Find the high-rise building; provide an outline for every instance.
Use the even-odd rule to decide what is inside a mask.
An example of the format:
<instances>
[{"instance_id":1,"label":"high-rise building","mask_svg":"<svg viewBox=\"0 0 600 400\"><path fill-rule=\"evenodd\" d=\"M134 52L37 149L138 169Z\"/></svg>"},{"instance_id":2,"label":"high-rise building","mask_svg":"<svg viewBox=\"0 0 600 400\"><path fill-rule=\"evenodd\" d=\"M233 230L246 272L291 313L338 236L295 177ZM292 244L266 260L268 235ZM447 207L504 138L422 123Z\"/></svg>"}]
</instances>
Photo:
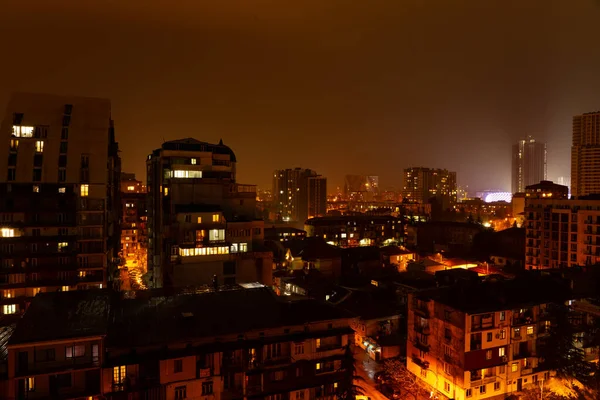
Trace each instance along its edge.
<instances>
[{"instance_id":1,"label":"high-rise building","mask_svg":"<svg viewBox=\"0 0 600 400\"><path fill-rule=\"evenodd\" d=\"M11 97L0 130L0 261L0 293L3 299L2 313L17 314L23 311L30 298L41 292L74 290L106 286L116 272L120 242L120 187L120 160L111 117L110 100L37 94L16 94Z\"/></svg>"},{"instance_id":2,"label":"high-rise building","mask_svg":"<svg viewBox=\"0 0 600 400\"><path fill-rule=\"evenodd\" d=\"M353 201L373 201L379 193L379 176L351 175L346 175L345 178L344 191L345 199Z\"/></svg>"},{"instance_id":3,"label":"high-rise building","mask_svg":"<svg viewBox=\"0 0 600 400\"><path fill-rule=\"evenodd\" d=\"M146 185L136 179L134 174L121 173L121 198L122 208L121 231L121 264L127 267L129 276L135 278L130 284L132 289L144 288L145 284L142 281L142 275L147 272L147 241L148 241L146 201L147 201L147 194Z\"/></svg>"},{"instance_id":4,"label":"high-rise building","mask_svg":"<svg viewBox=\"0 0 600 400\"><path fill-rule=\"evenodd\" d=\"M274 174L273 185L273 202L274 210L283 221L290 221L303 222L310 218L321 215L325 215L327 197L326 178L309 169L296 168L292 169L275 170Z\"/></svg>"},{"instance_id":5,"label":"high-rise building","mask_svg":"<svg viewBox=\"0 0 600 400\"><path fill-rule=\"evenodd\" d=\"M600 111L598 111L572 117L573 121L571 159L571 194L576 197L592 194L600 194Z\"/></svg>"},{"instance_id":6,"label":"high-rise building","mask_svg":"<svg viewBox=\"0 0 600 400\"><path fill-rule=\"evenodd\" d=\"M554 198L559 194L554 190L555 194L550 197L542 195L536 198L526 196L525 215L526 239L526 256L525 265L526 269L543 269L595 264L600 263L600 200L584 199L571 200ZM566 192L567 188L563 187L562 193Z\"/></svg>"},{"instance_id":7,"label":"high-rise building","mask_svg":"<svg viewBox=\"0 0 600 400\"><path fill-rule=\"evenodd\" d=\"M422 203L428 203L430 199L434 198L446 209L457 203L457 191L456 172L451 172L445 169L437 169L421 167L413 167L405 169L404 174L404 181L403 200L407 202L424 204Z\"/></svg>"},{"instance_id":8,"label":"high-rise building","mask_svg":"<svg viewBox=\"0 0 600 400\"><path fill-rule=\"evenodd\" d=\"M546 144L541 142L536 141L533 137L529 136L525 139L518 140L518 143L513 145L512 150L512 185L511 187L512 193L524 192L526 186L535 184L546 179L547 171L547 159Z\"/></svg>"},{"instance_id":9,"label":"high-rise building","mask_svg":"<svg viewBox=\"0 0 600 400\"><path fill-rule=\"evenodd\" d=\"M313 218L323 216L325 216L327 212L327 178L321 176L308 177L308 218Z\"/></svg>"},{"instance_id":10,"label":"high-rise building","mask_svg":"<svg viewBox=\"0 0 600 400\"><path fill-rule=\"evenodd\" d=\"M215 277L219 283L254 282L271 282L272 252L263 250L264 234L264 222L256 218L256 186L236 183L236 157L233 151L221 141L216 145L189 138L166 142L147 157L148 218L148 268L152 287L197 285L211 283Z\"/></svg>"}]
</instances>

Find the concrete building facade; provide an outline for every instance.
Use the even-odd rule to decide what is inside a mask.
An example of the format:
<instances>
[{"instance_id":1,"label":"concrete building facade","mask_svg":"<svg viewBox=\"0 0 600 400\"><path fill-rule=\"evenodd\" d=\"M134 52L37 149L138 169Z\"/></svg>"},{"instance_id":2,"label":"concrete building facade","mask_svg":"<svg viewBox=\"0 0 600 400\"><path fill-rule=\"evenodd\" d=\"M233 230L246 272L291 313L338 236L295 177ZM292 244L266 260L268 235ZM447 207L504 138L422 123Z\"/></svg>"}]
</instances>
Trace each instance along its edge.
<instances>
[{"instance_id":1,"label":"concrete building facade","mask_svg":"<svg viewBox=\"0 0 600 400\"><path fill-rule=\"evenodd\" d=\"M148 212L148 268L152 287L211 284L214 278L223 283L248 282L256 281L270 283L272 267L272 253L264 249L264 222L256 218L256 186L236 183L236 158L234 152L222 143L212 144L189 138L167 142L148 156L147 164Z\"/></svg>"},{"instance_id":2,"label":"concrete building facade","mask_svg":"<svg viewBox=\"0 0 600 400\"><path fill-rule=\"evenodd\" d=\"M0 130L0 290L3 315L22 313L30 298L41 292L105 287L117 271L120 244L120 203L119 198L120 162L109 100L101 99L18 93L11 97Z\"/></svg>"},{"instance_id":3,"label":"concrete building facade","mask_svg":"<svg viewBox=\"0 0 600 400\"><path fill-rule=\"evenodd\" d=\"M512 184L511 189L513 194L525 191L526 186L536 184L541 181L546 180L547 174L547 157L546 144L535 140L533 137L529 136L525 139L518 140L518 143L513 145L512 150Z\"/></svg>"},{"instance_id":4,"label":"concrete building facade","mask_svg":"<svg viewBox=\"0 0 600 400\"><path fill-rule=\"evenodd\" d=\"M587 113L573 117L571 157L571 195L575 197L583 196L600 193L600 111Z\"/></svg>"}]
</instances>

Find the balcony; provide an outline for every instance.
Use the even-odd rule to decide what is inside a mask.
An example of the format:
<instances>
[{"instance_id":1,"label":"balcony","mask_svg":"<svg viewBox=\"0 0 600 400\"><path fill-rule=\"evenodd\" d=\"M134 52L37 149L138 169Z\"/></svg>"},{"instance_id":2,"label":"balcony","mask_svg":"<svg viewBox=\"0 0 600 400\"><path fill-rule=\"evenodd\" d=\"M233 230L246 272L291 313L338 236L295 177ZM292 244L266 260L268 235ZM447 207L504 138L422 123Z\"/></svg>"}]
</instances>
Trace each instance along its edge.
<instances>
[{"instance_id":1,"label":"balcony","mask_svg":"<svg viewBox=\"0 0 600 400\"><path fill-rule=\"evenodd\" d=\"M526 358L534 357L536 356L535 352L528 350L524 351L521 351L515 354L513 354L513 360L523 359Z\"/></svg>"},{"instance_id":2,"label":"balcony","mask_svg":"<svg viewBox=\"0 0 600 400\"><path fill-rule=\"evenodd\" d=\"M415 331L424 335L429 335L431 334L431 330L429 326L424 326L416 325L415 327Z\"/></svg>"},{"instance_id":3,"label":"balcony","mask_svg":"<svg viewBox=\"0 0 600 400\"><path fill-rule=\"evenodd\" d=\"M100 363L98 358L93 358L89 356L84 357L78 357L70 360L58 361L31 363L24 365L19 365L16 372L16 377L21 377L42 374L49 374L57 372L64 372L85 369L100 368Z\"/></svg>"},{"instance_id":4,"label":"balcony","mask_svg":"<svg viewBox=\"0 0 600 400\"><path fill-rule=\"evenodd\" d=\"M430 316L429 309L428 309L426 304L422 304L424 305L419 305L414 307L413 310L415 314L420 316L424 318L429 318Z\"/></svg>"},{"instance_id":5,"label":"balcony","mask_svg":"<svg viewBox=\"0 0 600 400\"><path fill-rule=\"evenodd\" d=\"M496 380L496 376L491 376L481 379L481 377L474 377L475 379L472 378L470 385L471 388L477 387L495 382Z\"/></svg>"},{"instance_id":6,"label":"balcony","mask_svg":"<svg viewBox=\"0 0 600 400\"><path fill-rule=\"evenodd\" d=\"M283 355L281 356L268 358L264 359L263 364L265 366L274 366L291 363L291 359L292 359L290 355Z\"/></svg>"},{"instance_id":7,"label":"balcony","mask_svg":"<svg viewBox=\"0 0 600 400\"><path fill-rule=\"evenodd\" d=\"M428 344L422 343L421 341L417 340L414 341L414 346L418 349L424 352L429 352L431 346Z\"/></svg>"},{"instance_id":8,"label":"balcony","mask_svg":"<svg viewBox=\"0 0 600 400\"><path fill-rule=\"evenodd\" d=\"M412 362L417 365L424 369L430 368L429 367L429 362L425 360L422 359L415 354L413 354L412 357Z\"/></svg>"}]
</instances>

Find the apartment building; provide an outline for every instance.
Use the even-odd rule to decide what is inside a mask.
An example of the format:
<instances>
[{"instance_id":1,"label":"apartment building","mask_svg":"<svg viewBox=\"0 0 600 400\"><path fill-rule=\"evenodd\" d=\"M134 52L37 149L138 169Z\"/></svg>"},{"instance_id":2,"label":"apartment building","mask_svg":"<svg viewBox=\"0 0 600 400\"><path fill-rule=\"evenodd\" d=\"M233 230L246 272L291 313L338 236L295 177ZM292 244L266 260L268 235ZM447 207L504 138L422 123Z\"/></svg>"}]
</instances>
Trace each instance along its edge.
<instances>
[{"instance_id":1,"label":"apartment building","mask_svg":"<svg viewBox=\"0 0 600 400\"><path fill-rule=\"evenodd\" d=\"M166 294L160 291L146 291L134 299L118 298L103 291L96 291L83 295L72 293L53 293L38 297L16 330L9 344L9 391L5 399L42 398L54 395L64 399L84 397L94 399L218 399L332 399L345 376L342 361L351 336L349 315L326 304L312 300L291 301L277 297L266 287L246 289L238 287L230 290L212 291L200 294ZM38 329L47 325L49 316L54 316L66 324L60 331ZM39 315L38 310L49 310L50 315ZM110 304L110 313L103 312Z\"/></svg>"},{"instance_id":2,"label":"apartment building","mask_svg":"<svg viewBox=\"0 0 600 400\"><path fill-rule=\"evenodd\" d=\"M138 273L147 273L147 243L148 239L146 201L147 203L147 193L146 186L140 181L136 179L134 174L121 173L121 207L122 211L121 224L121 264L130 269L136 269Z\"/></svg>"},{"instance_id":3,"label":"apartment building","mask_svg":"<svg viewBox=\"0 0 600 400\"><path fill-rule=\"evenodd\" d=\"M549 317L545 311L547 304L556 300L557 293L565 293L564 288L551 280L526 281L516 280L456 286L409 293L407 355L407 368L435 392L447 398L459 400L504 398L508 395L519 392L525 388L533 387L550 378L552 372L544 370L537 352L539 341L550 327Z\"/></svg>"},{"instance_id":4,"label":"apartment building","mask_svg":"<svg viewBox=\"0 0 600 400\"><path fill-rule=\"evenodd\" d=\"M304 228L307 237L317 237L322 238L329 243L341 247L349 247L392 244L403 243L405 234L404 230L404 226L401 220L395 217L390 216L360 215L350 215L346 216L330 216L313 218L305 222Z\"/></svg>"},{"instance_id":5,"label":"apartment building","mask_svg":"<svg viewBox=\"0 0 600 400\"><path fill-rule=\"evenodd\" d=\"M571 163L571 192L574 197L583 196L600 193L600 171L597 167L600 160L600 111L596 111L579 115L573 117L572 132Z\"/></svg>"},{"instance_id":6,"label":"apartment building","mask_svg":"<svg viewBox=\"0 0 600 400\"><path fill-rule=\"evenodd\" d=\"M0 130L0 281L1 323L10 321L9 315L22 313L32 297L41 292L102 287L107 284L117 266L117 257L120 246L119 201L120 162L109 100L21 93L11 96Z\"/></svg>"},{"instance_id":7,"label":"apartment building","mask_svg":"<svg viewBox=\"0 0 600 400\"><path fill-rule=\"evenodd\" d=\"M575 200L540 198L527 198L525 210L526 247L525 268L530 269L543 269L584 265L590 265L600 262L600 200L589 197Z\"/></svg>"},{"instance_id":8,"label":"apartment building","mask_svg":"<svg viewBox=\"0 0 600 400\"><path fill-rule=\"evenodd\" d=\"M309 218L325 215L327 208L327 183L326 178L309 169L297 168L293 169L289 169L275 170L273 178L273 188L272 190L274 211L282 221L290 222L288 221L304 223Z\"/></svg>"},{"instance_id":9,"label":"apartment building","mask_svg":"<svg viewBox=\"0 0 600 400\"><path fill-rule=\"evenodd\" d=\"M434 197L443 209L448 209L457 203L457 189L456 172L452 172L445 169L439 169L420 167L412 167L404 170L404 177L403 200L410 203L426 204Z\"/></svg>"},{"instance_id":10,"label":"apartment building","mask_svg":"<svg viewBox=\"0 0 600 400\"><path fill-rule=\"evenodd\" d=\"M272 269L272 252L264 250L264 222L256 217L256 186L236 183L236 156L230 148L222 143L212 144L189 138L166 142L149 156L147 161L148 215L148 267L153 287L210 284L215 278L220 282L228 283L257 281L270 284Z\"/></svg>"},{"instance_id":11,"label":"apartment building","mask_svg":"<svg viewBox=\"0 0 600 400\"><path fill-rule=\"evenodd\" d=\"M535 184L546 179L547 173L547 153L546 144L535 140L531 135L526 138L520 140L512 146L512 182L511 189L513 194L525 191L526 186Z\"/></svg>"}]
</instances>

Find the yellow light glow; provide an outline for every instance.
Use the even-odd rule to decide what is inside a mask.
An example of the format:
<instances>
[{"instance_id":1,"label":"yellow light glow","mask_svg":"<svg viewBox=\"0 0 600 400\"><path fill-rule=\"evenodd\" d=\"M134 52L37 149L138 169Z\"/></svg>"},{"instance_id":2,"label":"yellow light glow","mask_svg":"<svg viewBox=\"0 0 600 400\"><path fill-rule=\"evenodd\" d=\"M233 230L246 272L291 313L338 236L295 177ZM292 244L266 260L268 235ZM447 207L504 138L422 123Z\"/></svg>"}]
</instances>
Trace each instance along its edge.
<instances>
[{"instance_id":1,"label":"yellow light glow","mask_svg":"<svg viewBox=\"0 0 600 400\"><path fill-rule=\"evenodd\" d=\"M82 184L80 188L80 196L83 197L87 197L89 194L89 185L87 184Z\"/></svg>"},{"instance_id":2,"label":"yellow light glow","mask_svg":"<svg viewBox=\"0 0 600 400\"><path fill-rule=\"evenodd\" d=\"M13 125L12 130L12 135L16 137L20 137L29 138L33 137L34 127L30 126L21 126Z\"/></svg>"},{"instance_id":3,"label":"yellow light glow","mask_svg":"<svg viewBox=\"0 0 600 400\"><path fill-rule=\"evenodd\" d=\"M14 237L14 229L10 228L2 228L0 231L0 235L3 237Z\"/></svg>"}]
</instances>

